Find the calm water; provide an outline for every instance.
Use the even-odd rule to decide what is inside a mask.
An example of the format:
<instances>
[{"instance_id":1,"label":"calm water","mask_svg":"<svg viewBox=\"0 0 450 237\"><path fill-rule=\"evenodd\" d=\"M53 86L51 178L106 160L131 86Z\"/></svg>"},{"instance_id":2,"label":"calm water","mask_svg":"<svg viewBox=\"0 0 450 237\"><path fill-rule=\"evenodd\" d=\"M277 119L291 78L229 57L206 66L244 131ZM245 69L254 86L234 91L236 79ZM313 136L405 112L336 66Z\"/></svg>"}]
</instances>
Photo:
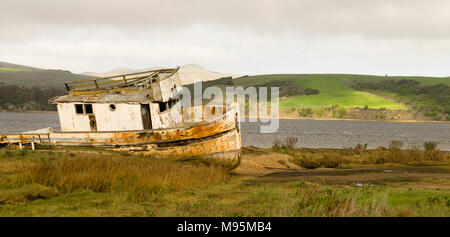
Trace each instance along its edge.
<instances>
[{"instance_id":1,"label":"calm water","mask_svg":"<svg viewBox=\"0 0 450 237\"><path fill-rule=\"evenodd\" d=\"M450 124L426 123L405 123L383 122L353 121L335 121L313 120L280 120L280 126L278 132L273 134L263 134L259 133L260 125L262 124L245 122L241 123L243 145L247 146L251 145L259 147L270 147L275 139L282 140L287 137L298 137L299 141L297 145L300 147L319 148L333 148L352 147L359 143L363 144L367 143L369 148L374 148L378 146L387 146L391 140L398 140L403 141L406 147L410 145L416 145L420 146L426 141L434 141L438 142L438 148L442 150L450 151ZM60 128L57 114L37 113L24 113L0 112L0 133L8 133L21 132L48 127L53 127L56 131Z\"/></svg>"}]
</instances>

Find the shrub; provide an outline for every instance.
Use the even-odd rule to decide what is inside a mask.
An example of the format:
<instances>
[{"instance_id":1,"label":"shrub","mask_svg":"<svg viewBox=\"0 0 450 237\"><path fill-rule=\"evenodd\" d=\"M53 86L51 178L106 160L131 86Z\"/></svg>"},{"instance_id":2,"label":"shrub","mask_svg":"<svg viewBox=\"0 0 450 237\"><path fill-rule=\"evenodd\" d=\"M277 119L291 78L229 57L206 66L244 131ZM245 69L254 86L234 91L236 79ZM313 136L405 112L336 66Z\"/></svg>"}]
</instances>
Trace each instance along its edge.
<instances>
[{"instance_id":1,"label":"shrub","mask_svg":"<svg viewBox=\"0 0 450 237\"><path fill-rule=\"evenodd\" d=\"M296 137L287 137L284 142L282 146L283 149L294 149L296 144L297 144L298 140L298 138Z\"/></svg>"},{"instance_id":2,"label":"shrub","mask_svg":"<svg viewBox=\"0 0 450 237\"><path fill-rule=\"evenodd\" d=\"M430 142L425 142L423 145L425 150L429 151L433 151L436 150L438 143L433 141L428 141Z\"/></svg>"},{"instance_id":3,"label":"shrub","mask_svg":"<svg viewBox=\"0 0 450 237\"><path fill-rule=\"evenodd\" d=\"M302 167L309 169L313 169L320 168L321 166L321 165L317 158L313 157L314 156L309 156L303 155L302 158L296 158L292 161L296 164Z\"/></svg>"},{"instance_id":4,"label":"shrub","mask_svg":"<svg viewBox=\"0 0 450 237\"><path fill-rule=\"evenodd\" d=\"M437 114L438 115L434 115L432 118L432 120L437 121L441 121L442 120L442 116Z\"/></svg>"},{"instance_id":5,"label":"shrub","mask_svg":"<svg viewBox=\"0 0 450 237\"><path fill-rule=\"evenodd\" d=\"M322 117L325 113L325 109L321 108L321 109L316 110L316 114L318 117Z\"/></svg>"},{"instance_id":6,"label":"shrub","mask_svg":"<svg viewBox=\"0 0 450 237\"><path fill-rule=\"evenodd\" d=\"M336 154L324 154L322 158L319 161L321 167L330 168L336 168L340 165L343 160L341 159L343 158Z\"/></svg>"},{"instance_id":7,"label":"shrub","mask_svg":"<svg viewBox=\"0 0 450 237\"><path fill-rule=\"evenodd\" d=\"M299 113L300 116L305 117L311 116L313 113L313 112L312 108L304 108L300 110Z\"/></svg>"},{"instance_id":8,"label":"shrub","mask_svg":"<svg viewBox=\"0 0 450 237\"><path fill-rule=\"evenodd\" d=\"M314 89L308 88L304 90L304 92L306 95L310 95L319 94L319 90L318 89Z\"/></svg>"},{"instance_id":9,"label":"shrub","mask_svg":"<svg viewBox=\"0 0 450 237\"><path fill-rule=\"evenodd\" d=\"M333 110L333 117L336 118L342 118L346 116L348 114L346 109L341 107L339 107Z\"/></svg>"},{"instance_id":10,"label":"shrub","mask_svg":"<svg viewBox=\"0 0 450 237\"><path fill-rule=\"evenodd\" d=\"M276 151L277 152L281 150L281 144L282 144L280 140L276 139L275 141L274 139L272 146L272 150Z\"/></svg>"},{"instance_id":11,"label":"shrub","mask_svg":"<svg viewBox=\"0 0 450 237\"><path fill-rule=\"evenodd\" d=\"M400 150L403 146L403 142L396 140L394 140L390 142L389 147L390 150Z\"/></svg>"}]
</instances>

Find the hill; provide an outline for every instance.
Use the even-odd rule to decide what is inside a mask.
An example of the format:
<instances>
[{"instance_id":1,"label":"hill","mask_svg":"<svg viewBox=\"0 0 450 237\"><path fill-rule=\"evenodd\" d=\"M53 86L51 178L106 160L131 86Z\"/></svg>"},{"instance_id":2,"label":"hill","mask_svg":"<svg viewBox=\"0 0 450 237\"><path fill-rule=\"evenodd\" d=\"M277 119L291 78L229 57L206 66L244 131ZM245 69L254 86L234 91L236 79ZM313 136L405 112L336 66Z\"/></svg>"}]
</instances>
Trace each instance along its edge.
<instances>
[{"instance_id":1,"label":"hill","mask_svg":"<svg viewBox=\"0 0 450 237\"><path fill-rule=\"evenodd\" d=\"M64 84L65 81L81 80L93 78L89 76L74 74L68 71L58 70L48 70L8 63L0 62L0 110L17 111L42 110L56 110L55 105L48 105L48 99L58 95L62 95L66 92Z\"/></svg>"},{"instance_id":2,"label":"hill","mask_svg":"<svg viewBox=\"0 0 450 237\"><path fill-rule=\"evenodd\" d=\"M41 69L32 67L21 65L4 62L0 62L0 71L5 71L9 70L14 71L38 71L43 69Z\"/></svg>"},{"instance_id":3,"label":"hill","mask_svg":"<svg viewBox=\"0 0 450 237\"><path fill-rule=\"evenodd\" d=\"M246 76L232 80L221 79L204 83L204 87L215 86L222 88L229 86L238 86L247 87L252 86L259 87L263 86L270 87L275 86L280 87L280 106L282 114L292 113L286 116L292 118L300 117L317 118L340 118L406 120L450 120L449 111L450 100L447 95L450 87L450 78L424 77L406 77L398 76L394 77L348 74L273 74L267 75ZM393 81L392 85L403 84L405 80L417 82L407 84L411 87L402 91L393 91L387 87L369 86L384 84L388 81ZM316 91L319 93L304 93L308 91Z\"/></svg>"},{"instance_id":4,"label":"hill","mask_svg":"<svg viewBox=\"0 0 450 237\"><path fill-rule=\"evenodd\" d=\"M12 85L19 85L34 86L47 87L64 88L64 82L66 81L83 80L92 78L91 76L81 75L72 73L68 71L60 70L55 70L33 69L29 70L28 67L18 68L7 67L3 67L3 70L0 66L0 83Z\"/></svg>"}]
</instances>

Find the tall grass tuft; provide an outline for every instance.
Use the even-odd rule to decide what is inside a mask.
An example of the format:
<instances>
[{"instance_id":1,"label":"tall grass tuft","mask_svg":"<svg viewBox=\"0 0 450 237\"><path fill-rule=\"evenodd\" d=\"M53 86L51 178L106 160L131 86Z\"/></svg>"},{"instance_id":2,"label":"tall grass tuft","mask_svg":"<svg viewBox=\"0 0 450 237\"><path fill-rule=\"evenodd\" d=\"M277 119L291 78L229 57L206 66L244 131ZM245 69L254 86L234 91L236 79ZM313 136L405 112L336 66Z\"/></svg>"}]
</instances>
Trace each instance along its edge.
<instances>
[{"instance_id":1,"label":"tall grass tuft","mask_svg":"<svg viewBox=\"0 0 450 237\"><path fill-rule=\"evenodd\" d=\"M282 143L282 141L277 139L273 141L272 146L272 150L276 152L285 151L289 151L295 149L298 139L297 137L287 137Z\"/></svg>"},{"instance_id":2,"label":"tall grass tuft","mask_svg":"<svg viewBox=\"0 0 450 237\"><path fill-rule=\"evenodd\" d=\"M298 138L296 137L287 137L284 142L282 146L285 149L294 149L298 141Z\"/></svg>"},{"instance_id":3,"label":"tall grass tuft","mask_svg":"<svg viewBox=\"0 0 450 237\"><path fill-rule=\"evenodd\" d=\"M394 140L392 141L391 141L389 145L389 149L394 150L399 150L403 147L403 143L402 141Z\"/></svg>"},{"instance_id":4,"label":"tall grass tuft","mask_svg":"<svg viewBox=\"0 0 450 237\"><path fill-rule=\"evenodd\" d=\"M281 148L282 144L281 140L276 139L276 140L273 141L272 148L273 151L277 152L281 151Z\"/></svg>"},{"instance_id":5,"label":"tall grass tuft","mask_svg":"<svg viewBox=\"0 0 450 237\"><path fill-rule=\"evenodd\" d=\"M433 151L437 149L437 147L438 143L433 141L428 141L430 142L425 142L423 145L423 146L426 151Z\"/></svg>"}]
</instances>

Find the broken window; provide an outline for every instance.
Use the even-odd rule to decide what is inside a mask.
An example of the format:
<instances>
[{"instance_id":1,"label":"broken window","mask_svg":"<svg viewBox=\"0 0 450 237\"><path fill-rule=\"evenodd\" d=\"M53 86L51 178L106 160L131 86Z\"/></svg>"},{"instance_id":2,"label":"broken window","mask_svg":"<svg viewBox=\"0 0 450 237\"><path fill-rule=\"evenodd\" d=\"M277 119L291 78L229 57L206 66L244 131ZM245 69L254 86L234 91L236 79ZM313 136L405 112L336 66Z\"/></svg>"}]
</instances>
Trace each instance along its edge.
<instances>
[{"instance_id":1,"label":"broken window","mask_svg":"<svg viewBox=\"0 0 450 237\"><path fill-rule=\"evenodd\" d=\"M84 114L83 105L81 104L75 104L76 115L77 114Z\"/></svg>"},{"instance_id":2,"label":"broken window","mask_svg":"<svg viewBox=\"0 0 450 237\"><path fill-rule=\"evenodd\" d=\"M169 109L170 109L180 101L178 98L176 99L170 99L169 101L165 102L160 102L158 103L159 105L160 112L163 112Z\"/></svg>"},{"instance_id":3,"label":"broken window","mask_svg":"<svg viewBox=\"0 0 450 237\"><path fill-rule=\"evenodd\" d=\"M167 110L167 102L159 102L159 108L160 112L163 112Z\"/></svg>"},{"instance_id":4,"label":"broken window","mask_svg":"<svg viewBox=\"0 0 450 237\"><path fill-rule=\"evenodd\" d=\"M85 104L85 113L88 114L93 114L93 111L92 104Z\"/></svg>"},{"instance_id":5,"label":"broken window","mask_svg":"<svg viewBox=\"0 0 450 237\"><path fill-rule=\"evenodd\" d=\"M93 111L92 104L75 104L75 108L76 114L93 114Z\"/></svg>"}]
</instances>

